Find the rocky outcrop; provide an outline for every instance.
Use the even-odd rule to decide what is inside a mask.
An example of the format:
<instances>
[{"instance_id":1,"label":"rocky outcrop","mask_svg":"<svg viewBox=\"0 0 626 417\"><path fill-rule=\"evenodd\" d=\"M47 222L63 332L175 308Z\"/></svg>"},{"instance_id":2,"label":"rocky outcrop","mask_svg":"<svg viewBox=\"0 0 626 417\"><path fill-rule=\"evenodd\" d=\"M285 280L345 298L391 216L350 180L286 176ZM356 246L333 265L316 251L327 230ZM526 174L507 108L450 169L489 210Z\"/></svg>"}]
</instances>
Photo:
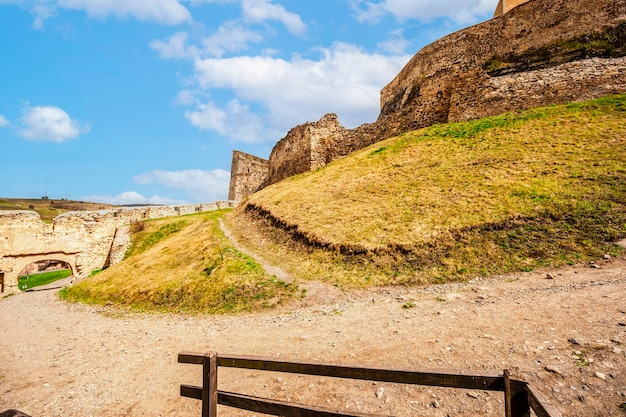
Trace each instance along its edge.
<instances>
[{"instance_id":1,"label":"rocky outcrop","mask_svg":"<svg viewBox=\"0 0 626 417\"><path fill-rule=\"evenodd\" d=\"M504 13L488 21L449 35L423 48L381 92L381 112L376 122L348 130L340 126L335 115L327 115L317 123L306 123L295 128L273 148L269 163L268 185L293 175L315 169L338 158L389 137L438 123L460 122L538 106L586 100L606 95L626 92L626 0L503 0L500 5Z\"/></svg>"}]
</instances>

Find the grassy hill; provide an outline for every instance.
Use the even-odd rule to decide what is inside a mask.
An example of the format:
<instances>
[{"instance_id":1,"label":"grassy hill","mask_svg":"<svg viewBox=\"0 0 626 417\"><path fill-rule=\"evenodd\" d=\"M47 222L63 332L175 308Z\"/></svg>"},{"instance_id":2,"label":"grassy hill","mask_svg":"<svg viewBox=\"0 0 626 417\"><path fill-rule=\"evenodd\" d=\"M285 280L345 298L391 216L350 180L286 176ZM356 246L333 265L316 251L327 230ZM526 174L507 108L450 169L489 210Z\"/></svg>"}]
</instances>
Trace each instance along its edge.
<instances>
[{"instance_id":1,"label":"grassy hill","mask_svg":"<svg viewBox=\"0 0 626 417\"><path fill-rule=\"evenodd\" d=\"M5 198L0 198L0 210L29 210L36 211L40 215L42 220L50 223L52 219L62 213L68 211L99 210L116 207L106 204L67 200L63 199L59 200L49 199L27 199Z\"/></svg>"},{"instance_id":2,"label":"grassy hill","mask_svg":"<svg viewBox=\"0 0 626 417\"><path fill-rule=\"evenodd\" d=\"M584 103L547 107L464 123L438 125L386 140L314 171L291 178L256 193L231 212L213 212L136 223L131 246L124 261L61 293L64 298L76 301L125 305L144 310L183 311L214 313L245 311L272 307L306 294L297 287L312 278L346 288L374 285L411 284L467 279L476 276L528 270L547 265L560 266L623 252L615 242L626 237L626 94ZM221 218L241 243L291 274L295 281L288 284L268 274L254 260L237 250L218 226Z\"/></svg>"},{"instance_id":3,"label":"grassy hill","mask_svg":"<svg viewBox=\"0 0 626 417\"><path fill-rule=\"evenodd\" d=\"M588 102L542 108L463 123L437 125L384 141L312 172L293 177L250 196L228 219L232 227L241 230L239 236L267 257L300 278L325 280L344 286L397 283L435 282L577 262L621 251L614 243L626 235L626 96L619 95Z\"/></svg>"},{"instance_id":4,"label":"grassy hill","mask_svg":"<svg viewBox=\"0 0 626 417\"><path fill-rule=\"evenodd\" d=\"M274 307L295 294L298 286L284 282L268 274L254 260L235 249L220 229L218 220L224 212L218 211L179 217L147 221L135 224L131 245L123 262L94 275L88 279L61 292L62 298L79 302L128 306L140 310L215 313L235 312Z\"/></svg>"}]
</instances>

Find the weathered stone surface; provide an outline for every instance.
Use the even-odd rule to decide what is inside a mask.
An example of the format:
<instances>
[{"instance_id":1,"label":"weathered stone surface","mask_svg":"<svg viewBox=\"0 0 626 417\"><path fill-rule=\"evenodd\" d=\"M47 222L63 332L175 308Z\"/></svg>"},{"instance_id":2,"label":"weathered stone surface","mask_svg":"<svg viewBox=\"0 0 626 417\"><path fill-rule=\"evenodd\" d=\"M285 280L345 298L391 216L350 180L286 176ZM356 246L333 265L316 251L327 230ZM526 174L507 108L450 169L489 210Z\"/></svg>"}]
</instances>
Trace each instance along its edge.
<instances>
[{"instance_id":1,"label":"weathered stone surface","mask_svg":"<svg viewBox=\"0 0 626 417\"><path fill-rule=\"evenodd\" d=\"M545 105L587 100L607 95L626 92L626 0L501 0L501 10L493 19L449 35L423 48L381 92L381 112L376 122L348 130L341 127L335 115L327 115L318 122L300 125L293 129L275 146L269 159L268 185L293 175L315 169L338 158L389 137L438 123L459 122Z\"/></svg>"},{"instance_id":2,"label":"weathered stone surface","mask_svg":"<svg viewBox=\"0 0 626 417\"><path fill-rule=\"evenodd\" d=\"M244 197L253 193L266 186L266 182L268 177L269 167L269 161L240 151L234 151L231 166L231 175L229 193L229 200L240 200Z\"/></svg>"},{"instance_id":3,"label":"weathered stone surface","mask_svg":"<svg viewBox=\"0 0 626 417\"><path fill-rule=\"evenodd\" d=\"M318 121L305 123L294 128L274 146L269 159L269 173L267 185L273 184L291 176L304 172L316 169L325 165L335 159L333 153L337 143L341 138L346 129L340 124L335 114L327 114Z\"/></svg>"},{"instance_id":4,"label":"weathered stone surface","mask_svg":"<svg viewBox=\"0 0 626 417\"><path fill-rule=\"evenodd\" d=\"M81 278L87 276L91 271L119 263L130 243L130 223L138 221L183 215L234 207L232 200L212 203L181 206L162 206L112 209L97 211L67 212L56 217L52 223L44 223L35 211L0 211L0 276L2 283L2 292L9 293L17 291L17 275L30 264L46 260L54 260L67 263L76 277Z\"/></svg>"}]
</instances>

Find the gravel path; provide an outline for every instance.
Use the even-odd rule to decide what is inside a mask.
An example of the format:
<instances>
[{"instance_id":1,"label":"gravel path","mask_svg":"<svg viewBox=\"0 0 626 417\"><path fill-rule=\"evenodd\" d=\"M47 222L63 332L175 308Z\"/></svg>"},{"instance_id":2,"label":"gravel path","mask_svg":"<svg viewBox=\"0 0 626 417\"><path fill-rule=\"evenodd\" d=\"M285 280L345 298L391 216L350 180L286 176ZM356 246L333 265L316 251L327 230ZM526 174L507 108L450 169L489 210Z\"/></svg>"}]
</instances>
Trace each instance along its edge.
<instances>
[{"instance_id":1,"label":"gravel path","mask_svg":"<svg viewBox=\"0 0 626 417\"><path fill-rule=\"evenodd\" d=\"M294 304L279 311L233 316L207 316L151 315L123 312L109 308L69 304L57 299L55 290L23 293L0 300L0 412L14 407L32 416L200 416L199 401L179 398L180 383L201 384L200 367L175 363L178 351L206 351L397 368L438 367L493 372L509 369L513 376L536 384L565 416L625 416L618 407L626 398L626 259L599 261L597 269L584 265L435 287L371 289L344 294L329 288L326 299L320 283L314 305ZM259 372L253 373L220 369L220 389L230 390L347 410L395 415L454 416L503 415L502 394L352 381L337 381ZM245 415L235 410L220 407L219 415ZM555 279L545 279L549 272Z\"/></svg>"}]
</instances>

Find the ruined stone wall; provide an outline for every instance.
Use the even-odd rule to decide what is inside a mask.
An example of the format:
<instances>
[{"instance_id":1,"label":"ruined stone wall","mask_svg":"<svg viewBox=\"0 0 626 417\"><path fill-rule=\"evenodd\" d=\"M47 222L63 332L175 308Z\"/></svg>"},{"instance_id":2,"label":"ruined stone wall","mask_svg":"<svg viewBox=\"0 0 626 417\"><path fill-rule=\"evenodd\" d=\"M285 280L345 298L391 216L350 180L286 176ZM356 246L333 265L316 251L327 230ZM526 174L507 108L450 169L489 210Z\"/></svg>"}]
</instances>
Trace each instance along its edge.
<instances>
[{"instance_id":1,"label":"ruined stone wall","mask_svg":"<svg viewBox=\"0 0 626 417\"><path fill-rule=\"evenodd\" d=\"M240 151L234 151L231 167L231 174L229 192L229 200L240 200L246 196L251 194L264 187L269 173L269 161Z\"/></svg>"},{"instance_id":2,"label":"ruined stone wall","mask_svg":"<svg viewBox=\"0 0 626 417\"><path fill-rule=\"evenodd\" d=\"M234 207L237 203L230 201L180 206L163 206L128 208L120 208L97 211L67 212L56 217L52 223L44 223L35 211L0 211L0 273L4 274L5 292L16 292L18 274L31 263L46 260L56 260L68 263L74 275L80 278L88 275L91 271L119 263L130 243L130 224L137 221L161 218Z\"/></svg>"},{"instance_id":3,"label":"ruined stone wall","mask_svg":"<svg viewBox=\"0 0 626 417\"><path fill-rule=\"evenodd\" d=\"M285 138L281 139L272 150L269 160L269 173L267 186L297 174L319 168L334 160L334 149L341 140L346 130L339 122L336 114L327 114L316 122L308 122L298 126L290 131Z\"/></svg>"},{"instance_id":4,"label":"ruined stone wall","mask_svg":"<svg viewBox=\"0 0 626 417\"><path fill-rule=\"evenodd\" d=\"M269 158L269 169L267 186L289 177L310 170L311 143L308 139L307 132L308 128L311 123L305 123L290 130L286 136L277 142L272 151Z\"/></svg>"},{"instance_id":5,"label":"ruined stone wall","mask_svg":"<svg viewBox=\"0 0 626 417\"><path fill-rule=\"evenodd\" d=\"M626 52L626 0L503 0L499 6L503 13L488 21L449 35L423 48L381 92L381 112L376 122L348 130L342 128L335 117L332 121L336 126L314 133L316 123L306 123L295 128L275 146L269 160L268 185L293 175L315 169L340 157L390 137L438 123L458 122L495 115L514 110L524 110L539 106L592 99L606 95L626 92L625 56ZM318 124L331 122L323 119Z\"/></svg>"}]
</instances>

